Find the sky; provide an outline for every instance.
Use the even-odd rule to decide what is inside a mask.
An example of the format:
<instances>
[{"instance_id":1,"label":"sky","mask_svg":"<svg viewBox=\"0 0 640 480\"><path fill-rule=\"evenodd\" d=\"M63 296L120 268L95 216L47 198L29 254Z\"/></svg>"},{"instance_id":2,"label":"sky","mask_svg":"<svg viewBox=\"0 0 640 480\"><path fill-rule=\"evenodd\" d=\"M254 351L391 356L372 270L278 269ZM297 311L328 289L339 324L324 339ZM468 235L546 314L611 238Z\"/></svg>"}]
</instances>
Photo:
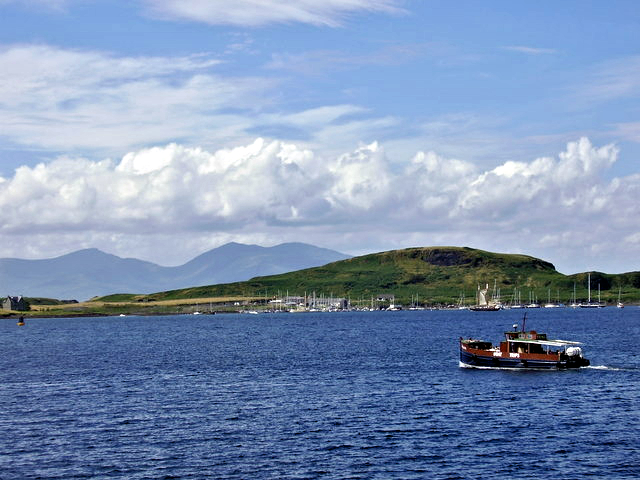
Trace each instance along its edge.
<instances>
[{"instance_id":1,"label":"sky","mask_svg":"<svg viewBox=\"0 0 640 480\"><path fill-rule=\"evenodd\" d=\"M614 273L640 270L640 9L637 1L543 0L532 2L457 0L129 0L0 0L0 258L50 258L84 248L96 248L123 257L134 257L165 265L179 265L205 251L231 241L269 246L285 242L304 242L354 255L419 246L466 246L495 252L528 254L551 262L564 274L591 271Z\"/></svg>"}]
</instances>

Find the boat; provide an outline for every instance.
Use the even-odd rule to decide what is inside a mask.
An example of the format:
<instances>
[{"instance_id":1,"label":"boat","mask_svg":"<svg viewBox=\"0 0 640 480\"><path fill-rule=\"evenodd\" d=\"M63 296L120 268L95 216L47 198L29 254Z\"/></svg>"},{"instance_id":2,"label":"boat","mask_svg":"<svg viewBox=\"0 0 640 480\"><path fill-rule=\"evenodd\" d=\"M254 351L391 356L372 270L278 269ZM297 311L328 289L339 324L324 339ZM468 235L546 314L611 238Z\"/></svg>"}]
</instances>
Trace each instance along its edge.
<instances>
[{"instance_id":1,"label":"boat","mask_svg":"<svg viewBox=\"0 0 640 480\"><path fill-rule=\"evenodd\" d=\"M473 311L499 311L501 307L500 303L488 302L486 298L486 294L488 290L488 283L485 288L481 289L479 285L477 291L477 301L476 305L470 306L469 309Z\"/></svg>"},{"instance_id":2,"label":"boat","mask_svg":"<svg viewBox=\"0 0 640 480\"><path fill-rule=\"evenodd\" d=\"M604 304L600 300L600 286L598 283L598 302L593 302L591 299L591 273L588 273L588 302L584 303L584 302L579 304L579 308L603 308Z\"/></svg>"},{"instance_id":3,"label":"boat","mask_svg":"<svg viewBox=\"0 0 640 480\"><path fill-rule=\"evenodd\" d=\"M386 309L386 311L398 311L402 310L402 306L400 305L395 304L395 296L394 294L391 298L389 306Z\"/></svg>"},{"instance_id":4,"label":"boat","mask_svg":"<svg viewBox=\"0 0 640 480\"><path fill-rule=\"evenodd\" d=\"M521 309L526 307L522 304L521 297L521 292L519 289L515 288L514 287L514 291L511 306L510 304L509 308L514 309Z\"/></svg>"},{"instance_id":5,"label":"boat","mask_svg":"<svg viewBox=\"0 0 640 480\"><path fill-rule=\"evenodd\" d=\"M621 287L619 287L619 291L617 304L617 308L624 308L624 304L621 300Z\"/></svg>"},{"instance_id":6,"label":"boat","mask_svg":"<svg viewBox=\"0 0 640 480\"><path fill-rule=\"evenodd\" d=\"M572 308L577 308L581 305L577 302L576 295L576 283L574 280L573 291L573 296L571 302L569 306Z\"/></svg>"},{"instance_id":7,"label":"boat","mask_svg":"<svg viewBox=\"0 0 640 480\"><path fill-rule=\"evenodd\" d=\"M17 321L17 326L23 326L25 325L24 318L23 316L20 316L18 322Z\"/></svg>"},{"instance_id":8,"label":"boat","mask_svg":"<svg viewBox=\"0 0 640 480\"><path fill-rule=\"evenodd\" d=\"M540 304L536 301L536 293L530 290L529 293L529 303L525 305L525 308L540 308Z\"/></svg>"},{"instance_id":9,"label":"boat","mask_svg":"<svg viewBox=\"0 0 640 480\"><path fill-rule=\"evenodd\" d=\"M548 301L544 306L544 308L555 308L564 307L564 304L561 303L559 299L559 290L558 288L557 296L557 300L554 302L551 301L550 296L550 287L548 290Z\"/></svg>"},{"instance_id":10,"label":"boat","mask_svg":"<svg viewBox=\"0 0 640 480\"><path fill-rule=\"evenodd\" d=\"M414 298L412 294L411 299L411 306L409 309L409 310L414 311L425 310L425 308L419 304L418 295L417 293L415 296L415 304L413 298Z\"/></svg>"},{"instance_id":11,"label":"boat","mask_svg":"<svg viewBox=\"0 0 640 480\"><path fill-rule=\"evenodd\" d=\"M464 292L461 292L457 307L459 311L460 310L466 310L469 308L466 304L465 296Z\"/></svg>"},{"instance_id":12,"label":"boat","mask_svg":"<svg viewBox=\"0 0 640 480\"><path fill-rule=\"evenodd\" d=\"M463 368L494 369L511 369L558 370L585 367L590 364L589 360L582 356L581 342L548 339L546 334L536 332L535 330L525 331L526 314L520 331L515 324L512 331L505 332L505 339L497 346L493 346L490 342L477 339L464 339L460 337L459 344L460 356L459 365Z\"/></svg>"}]
</instances>

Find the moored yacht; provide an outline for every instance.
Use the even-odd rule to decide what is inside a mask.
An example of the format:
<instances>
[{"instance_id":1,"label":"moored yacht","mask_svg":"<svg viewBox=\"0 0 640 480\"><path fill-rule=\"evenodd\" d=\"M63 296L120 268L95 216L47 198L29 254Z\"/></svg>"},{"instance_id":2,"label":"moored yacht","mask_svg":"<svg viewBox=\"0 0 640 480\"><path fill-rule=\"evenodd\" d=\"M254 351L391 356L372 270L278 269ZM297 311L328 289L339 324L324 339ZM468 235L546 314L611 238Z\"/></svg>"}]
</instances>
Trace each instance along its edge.
<instances>
[{"instance_id":1,"label":"moored yacht","mask_svg":"<svg viewBox=\"0 0 640 480\"><path fill-rule=\"evenodd\" d=\"M581 308L602 308L605 306L600 300L600 287L598 284L598 302L593 302L591 299L591 275L592 274L588 273L588 303L580 303L579 306Z\"/></svg>"},{"instance_id":2,"label":"moored yacht","mask_svg":"<svg viewBox=\"0 0 640 480\"><path fill-rule=\"evenodd\" d=\"M617 305L618 308L624 308L624 304L621 300L621 287L619 287L619 291Z\"/></svg>"}]
</instances>

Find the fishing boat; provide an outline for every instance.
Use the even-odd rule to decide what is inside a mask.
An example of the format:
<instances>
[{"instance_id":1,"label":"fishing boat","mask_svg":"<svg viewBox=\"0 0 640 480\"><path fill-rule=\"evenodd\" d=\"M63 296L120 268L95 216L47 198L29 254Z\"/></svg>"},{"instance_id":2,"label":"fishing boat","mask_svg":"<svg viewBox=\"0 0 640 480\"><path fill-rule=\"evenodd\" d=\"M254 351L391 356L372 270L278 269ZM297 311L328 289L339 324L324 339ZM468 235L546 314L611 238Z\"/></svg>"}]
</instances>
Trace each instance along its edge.
<instances>
[{"instance_id":1,"label":"fishing boat","mask_svg":"<svg viewBox=\"0 0 640 480\"><path fill-rule=\"evenodd\" d=\"M459 366L465 368L494 369L533 369L544 370L578 368L588 366L591 362L582 356L581 342L548 339L546 334L525 330L526 314L523 320L522 329L518 331L518 325L514 325L512 331L505 332L505 338L498 346L494 346L489 342L477 339L466 339L460 338L460 355Z\"/></svg>"}]
</instances>

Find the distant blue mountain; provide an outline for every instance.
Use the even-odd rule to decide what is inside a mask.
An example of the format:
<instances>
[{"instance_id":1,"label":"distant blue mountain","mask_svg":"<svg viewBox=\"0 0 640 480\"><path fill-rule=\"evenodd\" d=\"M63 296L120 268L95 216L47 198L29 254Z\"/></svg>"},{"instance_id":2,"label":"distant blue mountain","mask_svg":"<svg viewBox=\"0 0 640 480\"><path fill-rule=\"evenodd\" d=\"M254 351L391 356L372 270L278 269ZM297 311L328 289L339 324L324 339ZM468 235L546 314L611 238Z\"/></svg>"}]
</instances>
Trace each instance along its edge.
<instances>
[{"instance_id":1,"label":"distant blue mountain","mask_svg":"<svg viewBox=\"0 0 640 480\"><path fill-rule=\"evenodd\" d=\"M0 260L0 295L21 295L29 297L41 297L84 300L94 297L115 293L150 293L174 289L247 280L254 277L288 272L323 265L350 257L339 252L302 243L285 243L273 247L228 243L198 256L181 266L167 267L132 258L123 258L94 249L85 249L51 259L33 260L6 258Z\"/></svg>"}]
</instances>

